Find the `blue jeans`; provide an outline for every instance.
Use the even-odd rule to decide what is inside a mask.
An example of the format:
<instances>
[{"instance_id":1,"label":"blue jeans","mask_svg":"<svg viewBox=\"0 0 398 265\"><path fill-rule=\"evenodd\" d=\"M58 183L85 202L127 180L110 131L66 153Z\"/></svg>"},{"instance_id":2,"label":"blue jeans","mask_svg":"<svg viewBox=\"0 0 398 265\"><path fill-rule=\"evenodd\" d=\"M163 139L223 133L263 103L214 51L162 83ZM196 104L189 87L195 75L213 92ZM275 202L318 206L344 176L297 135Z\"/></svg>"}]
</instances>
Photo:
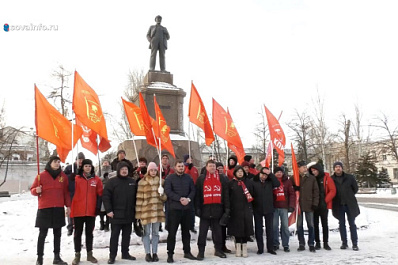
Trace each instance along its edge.
<instances>
[{"instance_id":1,"label":"blue jeans","mask_svg":"<svg viewBox=\"0 0 398 265\"><path fill-rule=\"evenodd\" d=\"M347 219L350 227L350 231L351 239L353 245L357 245L358 242L357 227L355 223L355 217L352 217L349 210L347 205L341 205L339 209L339 229L342 243L347 244L347 237L345 213L347 215Z\"/></svg>"},{"instance_id":2,"label":"blue jeans","mask_svg":"<svg viewBox=\"0 0 398 265\"><path fill-rule=\"evenodd\" d=\"M159 239L159 232L160 222L156 222L158 223L152 223L144 225L144 233L142 238L142 242L143 242L146 254L151 254L150 247L151 242L150 235L152 231L152 252L153 254L157 254Z\"/></svg>"},{"instance_id":3,"label":"blue jeans","mask_svg":"<svg viewBox=\"0 0 398 265\"><path fill-rule=\"evenodd\" d=\"M289 247L289 239L290 235L288 225L288 209L282 208L275 208L274 210L273 223L273 246L278 246L280 245L279 240L279 232L280 232L282 243L283 248L284 247ZM279 230L279 220L280 218L281 227L280 231Z\"/></svg>"},{"instance_id":4,"label":"blue jeans","mask_svg":"<svg viewBox=\"0 0 398 265\"><path fill-rule=\"evenodd\" d=\"M298 215L297 222L297 231L299 243L299 245L305 246L304 232L303 225L303 216L305 213L305 218L307 223L308 233L308 246L314 246L315 235L314 234L314 213L312 212L300 212L302 213Z\"/></svg>"}]
</instances>

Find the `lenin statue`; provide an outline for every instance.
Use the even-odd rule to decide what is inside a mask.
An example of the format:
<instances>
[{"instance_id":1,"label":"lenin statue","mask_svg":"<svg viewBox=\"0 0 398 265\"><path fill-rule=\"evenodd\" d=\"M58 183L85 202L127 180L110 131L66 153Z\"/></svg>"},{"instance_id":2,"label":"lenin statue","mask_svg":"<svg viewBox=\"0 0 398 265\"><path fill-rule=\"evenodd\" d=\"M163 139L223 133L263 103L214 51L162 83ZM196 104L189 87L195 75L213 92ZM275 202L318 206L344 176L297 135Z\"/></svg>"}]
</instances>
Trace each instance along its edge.
<instances>
[{"instance_id":1,"label":"lenin statue","mask_svg":"<svg viewBox=\"0 0 398 265\"><path fill-rule=\"evenodd\" d=\"M162 17L159 15L155 17L156 25L152 25L149 29L147 34L147 38L150 43L149 49L151 49L150 64L150 71L154 71L155 69L157 52L159 51L160 70L165 73L165 52L167 48L167 41L170 37L168 32L166 28L161 25Z\"/></svg>"}]
</instances>

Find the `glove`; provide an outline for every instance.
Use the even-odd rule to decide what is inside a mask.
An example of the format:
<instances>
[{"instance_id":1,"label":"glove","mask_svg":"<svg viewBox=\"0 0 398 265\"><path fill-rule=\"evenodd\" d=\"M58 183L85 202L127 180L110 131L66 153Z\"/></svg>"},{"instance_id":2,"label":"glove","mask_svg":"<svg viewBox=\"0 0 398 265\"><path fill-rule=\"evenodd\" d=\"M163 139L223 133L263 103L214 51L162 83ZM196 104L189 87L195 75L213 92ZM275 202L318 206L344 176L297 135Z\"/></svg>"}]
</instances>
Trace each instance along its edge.
<instances>
[{"instance_id":1,"label":"glove","mask_svg":"<svg viewBox=\"0 0 398 265\"><path fill-rule=\"evenodd\" d=\"M229 215L226 211L221 218L219 222L220 225L223 226L227 226L229 219Z\"/></svg>"},{"instance_id":2,"label":"glove","mask_svg":"<svg viewBox=\"0 0 398 265\"><path fill-rule=\"evenodd\" d=\"M134 224L134 232L135 232L137 236L142 237L144 233L143 228L143 227L140 220L139 219L135 221Z\"/></svg>"},{"instance_id":3,"label":"glove","mask_svg":"<svg viewBox=\"0 0 398 265\"><path fill-rule=\"evenodd\" d=\"M300 186L293 186L294 190L296 191L300 191Z\"/></svg>"},{"instance_id":4,"label":"glove","mask_svg":"<svg viewBox=\"0 0 398 265\"><path fill-rule=\"evenodd\" d=\"M317 210L318 206L316 205L312 205L312 210L315 211Z\"/></svg>"},{"instance_id":5,"label":"glove","mask_svg":"<svg viewBox=\"0 0 398 265\"><path fill-rule=\"evenodd\" d=\"M195 211L195 215L199 217L201 217L201 210L200 209L196 209Z\"/></svg>"},{"instance_id":6,"label":"glove","mask_svg":"<svg viewBox=\"0 0 398 265\"><path fill-rule=\"evenodd\" d=\"M133 168L132 172L136 172L138 168L137 166Z\"/></svg>"},{"instance_id":7,"label":"glove","mask_svg":"<svg viewBox=\"0 0 398 265\"><path fill-rule=\"evenodd\" d=\"M145 175L147 172L147 167L143 167L140 169L140 173L143 175Z\"/></svg>"},{"instance_id":8,"label":"glove","mask_svg":"<svg viewBox=\"0 0 398 265\"><path fill-rule=\"evenodd\" d=\"M96 208L95 213L96 217L98 215L100 215L100 208Z\"/></svg>"},{"instance_id":9,"label":"glove","mask_svg":"<svg viewBox=\"0 0 398 265\"><path fill-rule=\"evenodd\" d=\"M162 175L163 180L166 176L165 174L166 174L163 170Z\"/></svg>"},{"instance_id":10,"label":"glove","mask_svg":"<svg viewBox=\"0 0 398 265\"><path fill-rule=\"evenodd\" d=\"M289 207L288 210L288 212L294 212L294 208L293 207Z\"/></svg>"},{"instance_id":11,"label":"glove","mask_svg":"<svg viewBox=\"0 0 398 265\"><path fill-rule=\"evenodd\" d=\"M191 163L188 165L188 169L191 170L193 166L193 163Z\"/></svg>"},{"instance_id":12,"label":"glove","mask_svg":"<svg viewBox=\"0 0 398 265\"><path fill-rule=\"evenodd\" d=\"M161 186L160 187L159 185L158 192L160 195L161 196L162 196L164 192L164 188Z\"/></svg>"},{"instance_id":13,"label":"glove","mask_svg":"<svg viewBox=\"0 0 398 265\"><path fill-rule=\"evenodd\" d=\"M107 172L103 174L103 178L106 179L108 179L109 173Z\"/></svg>"}]
</instances>

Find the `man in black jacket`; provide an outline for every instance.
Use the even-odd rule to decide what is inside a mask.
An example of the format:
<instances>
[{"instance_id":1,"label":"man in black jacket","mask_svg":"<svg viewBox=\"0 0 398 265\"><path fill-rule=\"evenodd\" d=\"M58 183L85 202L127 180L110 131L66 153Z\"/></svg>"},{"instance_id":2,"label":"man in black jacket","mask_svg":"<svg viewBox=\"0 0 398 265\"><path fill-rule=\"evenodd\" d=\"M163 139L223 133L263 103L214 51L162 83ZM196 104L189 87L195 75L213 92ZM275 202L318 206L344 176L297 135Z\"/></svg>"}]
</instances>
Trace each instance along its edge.
<instances>
[{"instance_id":1,"label":"man in black jacket","mask_svg":"<svg viewBox=\"0 0 398 265\"><path fill-rule=\"evenodd\" d=\"M191 218L191 207L190 203L193 202L195 195L195 187L192 179L190 175L184 173L184 163L180 160L175 160L175 173L168 176L165 181L164 190L167 196L168 210L168 215L169 215L167 227L168 231L167 243L168 257L167 262L172 263L174 262L173 258L176 240L176 234L179 226L181 223L181 230L184 254L184 258L195 260L197 259L191 254L190 243L190 234L189 230Z\"/></svg>"},{"instance_id":2,"label":"man in black jacket","mask_svg":"<svg viewBox=\"0 0 398 265\"><path fill-rule=\"evenodd\" d=\"M222 249L224 245L222 238L222 230L220 222L220 219L225 220L229 214L230 211L227 179L220 175L217 170L215 161L209 160L206 164L206 174L200 175L196 183L196 193L195 204L196 214L200 219L198 242L197 241L199 252L197 258L199 260L203 260L205 249L208 230L211 226L213 242L215 246L215 256L222 258L226 258L226 256Z\"/></svg>"},{"instance_id":3,"label":"man in black jacket","mask_svg":"<svg viewBox=\"0 0 398 265\"><path fill-rule=\"evenodd\" d=\"M345 216L346 214L349 223L350 229L351 239L353 247L351 248L355 251L359 250L358 246L358 242L357 229L355 222L355 218L360 214L360 210L355 195L358 191L358 186L354 176L349 174L346 174L343 170L343 164L340 162L335 162L333 166L334 170L332 177L336 187L336 196L333 198L332 211L334 217L339 220L339 229L342 242L340 249L348 249L347 240L347 234L345 222L346 222Z\"/></svg>"},{"instance_id":4,"label":"man in black jacket","mask_svg":"<svg viewBox=\"0 0 398 265\"><path fill-rule=\"evenodd\" d=\"M135 221L135 211L137 187L136 180L128 177L130 169L128 164L123 161L117 164L117 176L109 179L106 185L103 195L103 201L107 214L110 218L111 222L110 255L109 256L108 264L113 264L117 255L119 236L122 230L122 240L121 244L122 252L122 259L134 260L137 259L129 254L130 237L132 230L132 222Z\"/></svg>"},{"instance_id":5,"label":"man in black jacket","mask_svg":"<svg viewBox=\"0 0 398 265\"><path fill-rule=\"evenodd\" d=\"M129 168L129 176L132 176L133 170L133 165L130 160L129 160L125 158L126 156L125 150L120 149L117 153L117 157L111 162L111 167L112 171L116 171L118 163L123 162L127 163L127 164Z\"/></svg>"},{"instance_id":6,"label":"man in black jacket","mask_svg":"<svg viewBox=\"0 0 398 265\"><path fill-rule=\"evenodd\" d=\"M274 174L273 175L267 167L263 167L258 175L252 178L253 184L253 209L255 225L255 235L257 243L258 249L257 254L261 254L264 252L263 231L263 219L265 220L267 248L267 252L271 254L276 255L276 253L273 248L273 218L274 206L273 189L279 187L280 183Z\"/></svg>"}]
</instances>

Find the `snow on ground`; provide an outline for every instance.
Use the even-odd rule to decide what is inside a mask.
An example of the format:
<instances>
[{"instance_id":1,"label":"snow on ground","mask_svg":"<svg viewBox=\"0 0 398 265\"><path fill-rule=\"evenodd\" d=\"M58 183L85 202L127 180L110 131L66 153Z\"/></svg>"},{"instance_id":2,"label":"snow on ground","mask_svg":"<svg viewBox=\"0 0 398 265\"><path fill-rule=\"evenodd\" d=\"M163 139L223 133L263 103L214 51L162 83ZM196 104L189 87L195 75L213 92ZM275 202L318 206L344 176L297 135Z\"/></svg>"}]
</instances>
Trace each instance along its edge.
<instances>
[{"instance_id":1,"label":"snow on ground","mask_svg":"<svg viewBox=\"0 0 398 265\"><path fill-rule=\"evenodd\" d=\"M221 259L213 255L213 245L211 241L207 241L207 247L204 261L191 261L183 258L182 244L179 234L176 247L175 263L180 264L184 263L197 264L201 263L228 264L330 264L396 264L398 257L397 245L398 231L398 212L373 209L361 207L361 214L356 221L359 231L359 251L355 252L350 249L346 250L340 250L340 239L337 220L329 212L330 234L330 244L333 251L320 250L315 253L311 253L307 250L303 252L297 252L298 242L296 237L290 237L291 253L285 253L279 249L276 256L268 254L256 255L257 248L255 242L249 242L248 246L249 252L249 258L239 258L230 253L226 259ZM34 227L38 199L26 193L21 195L15 195L10 198L0 198L0 265L35 264L38 229ZM97 218L94 236L94 255L99 260L99 264L107 264L109 239L110 233L98 230L99 222ZM135 262L120 260L120 246L116 264L128 264L137 263L144 264L144 249L140 238L133 234L131 240L130 253L138 258ZM61 257L71 265L74 256L73 237L66 236L66 230L64 227L61 242ZM51 229L46 239L44 264L52 264L53 239ZM166 243L160 243L159 250L160 263L166 263L167 254ZM194 255L198 252L196 241L197 235L192 234L191 248ZM87 260L83 249L81 264L90 264ZM165 242L167 237L167 232L162 232L160 241ZM227 244L228 249L233 249L233 241L229 240ZM397 198L393 195L388 195L392 198Z\"/></svg>"}]
</instances>

